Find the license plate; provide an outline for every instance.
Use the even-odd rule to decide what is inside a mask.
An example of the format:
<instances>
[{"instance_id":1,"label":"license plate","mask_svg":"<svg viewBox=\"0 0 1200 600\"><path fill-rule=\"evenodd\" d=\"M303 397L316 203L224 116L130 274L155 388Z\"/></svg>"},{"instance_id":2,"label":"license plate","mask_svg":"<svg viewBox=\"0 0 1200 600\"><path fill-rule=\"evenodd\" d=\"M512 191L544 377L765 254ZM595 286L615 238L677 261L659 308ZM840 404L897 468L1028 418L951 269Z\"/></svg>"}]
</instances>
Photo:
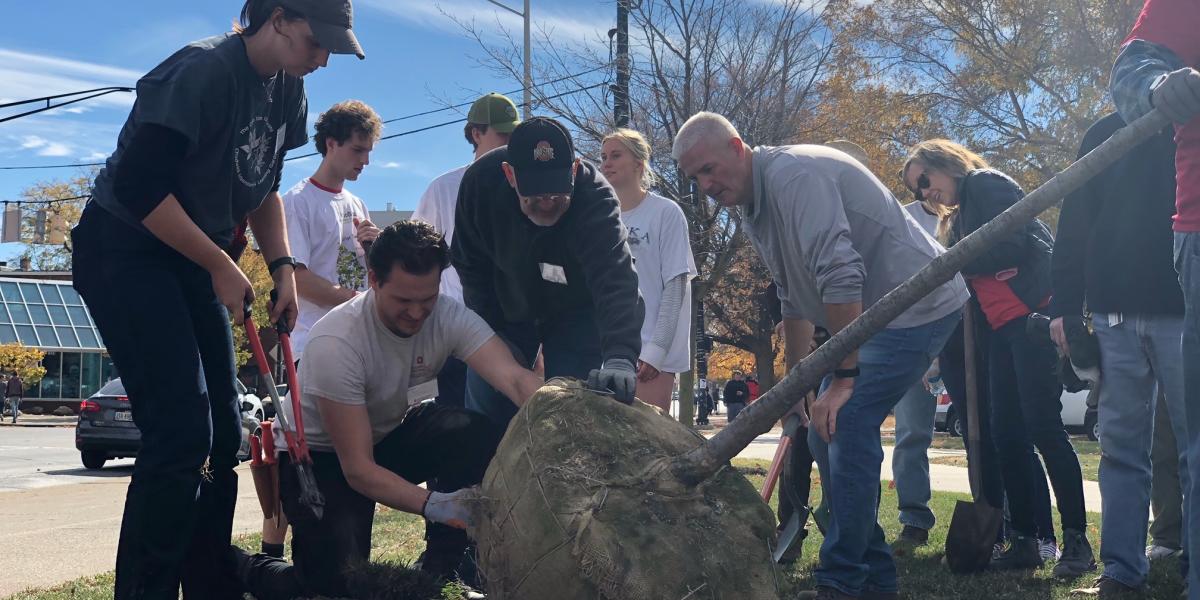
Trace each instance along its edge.
<instances>
[{"instance_id":1,"label":"license plate","mask_svg":"<svg viewBox=\"0 0 1200 600\"><path fill-rule=\"evenodd\" d=\"M119 411L114 413L114 420L120 422L132 422L132 415L130 411Z\"/></svg>"}]
</instances>

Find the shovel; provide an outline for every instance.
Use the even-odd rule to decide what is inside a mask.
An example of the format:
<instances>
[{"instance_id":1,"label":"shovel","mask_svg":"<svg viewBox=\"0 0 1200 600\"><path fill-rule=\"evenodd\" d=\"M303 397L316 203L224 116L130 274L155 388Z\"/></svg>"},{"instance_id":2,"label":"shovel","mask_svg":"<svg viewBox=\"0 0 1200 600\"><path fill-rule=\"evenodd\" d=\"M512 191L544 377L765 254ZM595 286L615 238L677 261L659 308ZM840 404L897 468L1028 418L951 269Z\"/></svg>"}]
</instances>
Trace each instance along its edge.
<instances>
[{"instance_id":1,"label":"shovel","mask_svg":"<svg viewBox=\"0 0 1200 600\"><path fill-rule=\"evenodd\" d=\"M785 421L783 432L761 493L764 502L768 502L783 469L791 465L791 455L790 450L801 421L800 415L792 414ZM798 538L803 539L800 535L812 509L793 499L793 512L779 534L773 554L773 560L777 563L786 562L785 557L794 559L790 551ZM780 493L790 493L791 489L784 489Z\"/></svg>"},{"instance_id":2,"label":"shovel","mask_svg":"<svg viewBox=\"0 0 1200 600\"><path fill-rule=\"evenodd\" d=\"M990 505L983 496L981 448L974 334L974 321L973 310L968 302L963 318L966 395L968 426L968 469L973 502L957 501L945 543L945 558L950 571L957 574L967 574L982 571L988 567L998 531L1002 524L1003 511Z\"/></svg>"},{"instance_id":3,"label":"shovel","mask_svg":"<svg viewBox=\"0 0 1200 600\"><path fill-rule=\"evenodd\" d=\"M265 352L252 317L249 305L245 309L244 325L254 358L276 409L275 419L284 435L287 444L291 465L296 471L300 496L299 503L310 510L318 520L323 516L324 499L318 487L313 473L311 457L304 437L302 415L299 403L300 391L298 386L289 335L283 323L277 325L287 373L292 412L296 419L295 428L290 424L283 403L268 365Z\"/></svg>"}]
</instances>

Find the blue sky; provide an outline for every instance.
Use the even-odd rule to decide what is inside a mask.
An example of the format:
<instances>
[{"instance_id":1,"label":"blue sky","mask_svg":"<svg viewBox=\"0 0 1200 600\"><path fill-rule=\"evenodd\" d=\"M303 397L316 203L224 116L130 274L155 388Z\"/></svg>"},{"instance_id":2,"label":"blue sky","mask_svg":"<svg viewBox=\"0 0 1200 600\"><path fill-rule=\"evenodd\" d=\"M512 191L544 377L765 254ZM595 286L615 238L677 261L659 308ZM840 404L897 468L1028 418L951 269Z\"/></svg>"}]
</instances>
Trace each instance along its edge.
<instances>
[{"instance_id":1,"label":"blue sky","mask_svg":"<svg viewBox=\"0 0 1200 600\"><path fill-rule=\"evenodd\" d=\"M111 85L133 85L139 77L187 42L226 31L241 8L241 0L43 0L36 2L6 2L0 29L0 103ZM520 19L482 0L355 0L355 30L368 58L364 62L348 56L332 56L329 66L306 78L311 121L330 104L353 97L366 102L387 119L445 106L447 101L468 101L487 91L509 91L521 87L518 80L499 77L479 64L486 54L443 11L489 31L490 41L499 42L497 23L520 34ZM133 102L133 94L120 93L0 124L0 166L46 165L102 161L114 148L117 134ZM375 210L391 202L399 210L412 209L429 180L468 161L472 155L458 124L380 142L372 156L372 163L357 182L347 186ZM598 40L615 22L614 0L533 0L534 29L569 41ZM0 171L0 200L13 200L34 182L72 176L74 169ZM462 114L450 111L386 125L385 135L445 122ZM316 170L316 158L289 162L283 176L285 188ZM0 245L0 260L11 258L21 248L10 243ZM508 4L520 10L520 0L506 0ZM21 112L7 108L0 116Z\"/></svg>"}]
</instances>

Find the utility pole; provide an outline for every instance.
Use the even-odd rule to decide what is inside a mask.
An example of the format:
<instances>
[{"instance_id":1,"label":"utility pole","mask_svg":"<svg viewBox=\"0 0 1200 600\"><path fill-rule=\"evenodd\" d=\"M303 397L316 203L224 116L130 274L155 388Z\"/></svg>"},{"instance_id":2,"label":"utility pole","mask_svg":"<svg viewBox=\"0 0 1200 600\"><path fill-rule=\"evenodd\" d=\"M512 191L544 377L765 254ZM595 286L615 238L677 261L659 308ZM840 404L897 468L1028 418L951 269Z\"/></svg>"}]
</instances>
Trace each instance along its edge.
<instances>
[{"instance_id":1,"label":"utility pole","mask_svg":"<svg viewBox=\"0 0 1200 600\"><path fill-rule=\"evenodd\" d=\"M631 65L629 56L628 27L629 0L617 0L616 57L617 76L615 85L613 86L614 96L614 120L617 127L624 127L628 125L630 117L629 92L630 69Z\"/></svg>"},{"instance_id":2,"label":"utility pole","mask_svg":"<svg viewBox=\"0 0 1200 600\"><path fill-rule=\"evenodd\" d=\"M518 11L496 0L487 0L488 2L523 18L523 60L524 64L523 71L523 118L528 119L532 112L532 76L531 53L531 19L530 0L524 0L523 11Z\"/></svg>"}]
</instances>

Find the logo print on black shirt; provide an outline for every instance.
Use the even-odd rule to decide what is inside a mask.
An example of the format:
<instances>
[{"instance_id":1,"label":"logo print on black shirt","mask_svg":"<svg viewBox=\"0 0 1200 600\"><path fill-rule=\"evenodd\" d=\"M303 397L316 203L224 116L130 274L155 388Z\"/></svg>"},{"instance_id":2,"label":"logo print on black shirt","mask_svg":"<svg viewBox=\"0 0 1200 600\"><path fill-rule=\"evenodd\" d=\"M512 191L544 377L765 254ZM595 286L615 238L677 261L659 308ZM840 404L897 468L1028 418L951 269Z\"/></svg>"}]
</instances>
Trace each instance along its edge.
<instances>
[{"instance_id":1,"label":"logo print on black shirt","mask_svg":"<svg viewBox=\"0 0 1200 600\"><path fill-rule=\"evenodd\" d=\"M248 187L255 187L262 183L273 171L275 152L274 144L275 138L275 129L265 117L255 117L247 126L238 132L239 140L235 142L234 163L238 177L242 184Z\"/></svg>"}]
</instances>

